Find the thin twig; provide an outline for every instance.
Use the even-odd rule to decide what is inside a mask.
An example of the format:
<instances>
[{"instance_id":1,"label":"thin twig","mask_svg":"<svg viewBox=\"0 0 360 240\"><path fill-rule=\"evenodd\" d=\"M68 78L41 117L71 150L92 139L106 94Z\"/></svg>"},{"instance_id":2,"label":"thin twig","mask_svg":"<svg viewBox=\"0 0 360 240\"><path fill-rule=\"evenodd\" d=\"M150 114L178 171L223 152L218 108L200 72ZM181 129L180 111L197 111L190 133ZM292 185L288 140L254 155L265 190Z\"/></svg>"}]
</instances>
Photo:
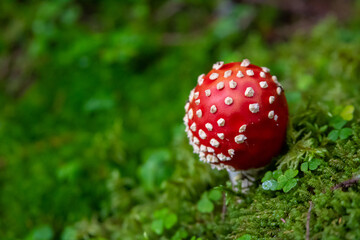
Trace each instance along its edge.
<instances>
[{"instance_id":1,"label":"thin twig","mask_svg":"<svg viewBox=\"0 0 360 240\"><path fill-rule=\"evenodd\" d=\"M310 206L307 214L306 230L306 240L310 240L310 225L311 211L313 207L313 205L312 201L309 201Z\"/></svg>"},{"instance_id":2,"label":"thin twig","mask_svg":"<svg viewBox=\"0 0 360 240\"><path fill-rule=\"evenodd\" d=\"M357 177L354 177L350 179L340 183L332 187L331 190L335 190L341 188L347 188L351 187L351 186L356 184L360 181L360 177L359 176L355 176Z\"/></svg>"},{"instance_id":3,"label":"thin twig","mask_svg":"<svg viewBox=\"0 0 360 240\"><path fill-rule=\"evenodd\" d=\"M222 211L221 218L223 222L225 219L226 214L227 210L226 201L226 194L224 191L222 195L223 201Z\"/></svg>"}]
</instances>

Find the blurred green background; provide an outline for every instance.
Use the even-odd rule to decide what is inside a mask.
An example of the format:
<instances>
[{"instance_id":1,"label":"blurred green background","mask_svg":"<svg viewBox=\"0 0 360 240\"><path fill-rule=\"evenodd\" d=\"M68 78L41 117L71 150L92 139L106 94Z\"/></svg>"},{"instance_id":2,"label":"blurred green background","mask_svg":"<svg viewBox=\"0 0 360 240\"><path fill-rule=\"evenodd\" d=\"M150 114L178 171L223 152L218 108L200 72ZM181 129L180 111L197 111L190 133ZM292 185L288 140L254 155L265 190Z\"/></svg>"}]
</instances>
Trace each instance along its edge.
<instances>
[{"instance_id":1,"label":"blurred green background","mask_svg":"<svg viewBox=\"0 0 360 240\"><path fill-rule=\"evenodd\" d=\"M209 71L214 62L221 60L228 62L249 58L254 64L269 67L285 87L293 116L299 113L301 108L318 99L332 106L357 105L360 54L360 1L296 1L228 0L221 1L181 0L120 0L47 0L0 0L0 239L46 240L51 239L161 239L181 239L207 235L202 228L214 216L208 215L200 221L196 219L196 204L202 193L214 186L226 183L226 173L213 171L197 161L185 139L182 122L184 104L191 89L195 86L198 74ZM235 239L236 235L228 226L203 239ZM163 227L160 219L170 216L165 222L174 223ZM177 224L179 231L172 227Z\"/></svg>"}]
</instances>

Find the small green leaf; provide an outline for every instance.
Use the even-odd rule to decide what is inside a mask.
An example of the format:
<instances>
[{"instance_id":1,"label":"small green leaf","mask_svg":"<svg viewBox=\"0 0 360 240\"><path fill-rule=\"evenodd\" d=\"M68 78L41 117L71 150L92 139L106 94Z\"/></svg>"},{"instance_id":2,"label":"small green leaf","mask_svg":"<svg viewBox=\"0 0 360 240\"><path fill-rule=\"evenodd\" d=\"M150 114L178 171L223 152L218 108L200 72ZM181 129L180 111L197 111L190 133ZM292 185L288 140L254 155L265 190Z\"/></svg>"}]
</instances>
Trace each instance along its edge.
<instances>
[{"instance_id":1,"label":"small green leaf","mask_svg":"<svg viewBox=\"0 0 360 240\"><path fill-rule=\"evenodd\" d=\"M278 180L279 176L281 176L283 174L281 170L279 168L277 171L276 169L273 173L273 178L276 180Z\"/></svg>"},{"instance_id":2,"label":"small green leaf","mask_svg":"<svg viewBox=\"0 0 360 240\"><path fill-rule=\"evenodd\" d=\"M172 236L171 240L180 240L184 239L188 237L188 232L184 229L181 229L177 230L175 234Z\"/></svg>"},{"instance_id":3,"label":"small green leaf","mask_svg":"<svg viewBox=\"0 0 360 240\"><path fill-rule=\"evenodd\" d=\"M87 112L91 112L101 111L112 110L110 109L114 108L115 104L114 100L110 98L98 97L100 98L92 98L88 100L84 106L84 111Z\"/></svg>"},{"instance_id":4,"label":"small green leaf","mask_svg":"<svg viewBox=\"0 0 360 240\"><path fill-rule=\"evenodd\" d=\"M310 88L310 87L315 81L314 76L309 74L304 74L306 73L299 75L300 81L296 81L297 88L301 90L305 90L304 91Z\"/></svg>"},{"instance_id":5,"label":"small green leaf","mask_svg":"<svg viewBox=\"0 0 360 240\"><path fill-rule=\"evenodd\" d=\"M336 116L334 117L330 120L330 126L332 126L334 128L339 130L340 129L348 122L339 116Z\"/></svg>"},{"instance_id":6,"label":"small green leaf","mask_svg":"<svg viewBox=\"0 0 360 240\"><path fill-rule=\"evenodd\" d=\"M340 114L341 117L345 120L349 121L353 119L354 106L352 105L349 105L345 106L345 107Z\"/></svg>"},{"instance_id":7,"label":"small green leaf","mask_svg":"<svg viewBox=\"0 0 360 240\"><path fill-rule=\"evenodd\" d=\"M350 128L344 128L340 130L339 136L341 140L347 139L349 137L353 134L352 129Z\"/></svg>"},{"instance_id":8,"label":"small green leaf","mask_svg":"<svg viewBox=\"0 0 360 240\"><path fill-rule=\"evenodd\" d=\"M282 189L285 185L287 183L288 179L285 175L280 175L282 176L279 176L278 180L278 184L277 189Z\"/></svg>"},{"instance_id":9,"label":"small green leaf","mask_svg":"<svg viewBox=\"0 0 360 240\"><path fill-rule=\"evenodd\" d=\"M163 233L164 227L163 219L158 219L154 221L153 221L151 225L151 228L156 234L161 235Z\"/></svg>"},{"instance_id":10,"label":"small green leaf","mask_svg":"<svg viewBox=\"0 0 360 240\"><path fill-rule=\"evenodd\" d=\"M328 139L332 141L336 141L338 139L339 135L339 130L332 130L328 135Z\"/></svg>"},{"instance_id":11,"label":"small green leaf","mask_svg":"<svg viewBox=\"0 0 360 240\"><path fill-rule=\"evenodd\" d=\"M198 238L195 236L194 236L189 240L202 240L201 236L200 238Z\"/></svg>"},{"instance_id":12,"label":"small green leaf","mask_svg":"<svg viewBox=\"0 0 360 240\"><path fill-rule=\"evenodd\" d=\"M309 165L309 169L312 170L316 170L321 163L322 162L321 159L315 158L311 160L310 159Z\"/></svg>"},{"instance_id":13,"label":"small green leaf","mask_svg":"<svg viewBox=\"0 0 360 240\"><path fill-rule=\"evenodd\" d=\"M273 177L273 173L270 171L268 171L268 173L267 171L261 181L262 182L264 182L272 179Z\"/></svg>"},{"instance_id":14,"label":"small green leaf","mask_svg":"<svg viewBox=\"0 0 360 240\"><path fill-rule=\"evenodd\" d=\"M160 219L164 219L168 213L170 211L166 208L161 209L156 211L155 212L153 216L155 217L153 218Z\"/></svg>"},{"instance_id":15,"label":"small green leaf","mask_svg":"<svg viewBox=\"0 0 360 240\"><path fill-rule=\"evenodd\" d=\"M289 105L293 105L297 104L302 101L302 99L301 92L297 91L290 91L290 90L285 93L287 101L288 101Z\"/></svg>"},{"instance_id":16,"label":"small green leaf","mask_svg":"<svg viewBox=\"0 0 360 240\"><path fill-rule=\"evenodd\" d=\"M213 211L214 209L214 204L210 201L206 195L202 195L204 196L199 200L201 201L198 201L197 206L198 210L203 213L209 213Z\"/></svg>"},{"instance_id":17,"label":"small green leaf","mask_svg":"<svg viewBox=\"0 0 360 240\"><path fill-rule=\"evenodd\" d=\"M292 169L288 169L284 174L288 179L293 178L298 174L298 170Z\"/></svg>"},{"instance_id":18,"label":"small green leaf","mask_svg":"<svg viewBox=\"0 0 360 240\"><path fill-rule=\"evenodd\" d=\"M263 183L262 184L262 188L265 190L270 190L275 191L277 188L278 183L274 180L268 180Z\"/></svg>"},{"instance_id":19,"label":"small green leaf","mask_svg":"<svg viewBox=\"0 0 360 240\"><path fill-rule=\"evenodd\" d=\"M305 162L301 164L301 171L306 172L308 171L309 164L307 163L309 162Z\"/></svg>"},{"instance_id":20,"label":"small green leaf","mask_svg":"<svg viewBox=\"0 0 360 240\"><path fill-rule=\"evenodd\" d=\"M61 240L76 240L78 235L78 231L74 227L66 226L61 235ZM25 239L27 240L31 240L31 238L29 239Z\"/></svg>"},{"instance_id":21,"label":"small green leaf","mask_svg":"<svg viewBox=\"0 0 360 240\"><path fill-rule=\"evenodd\" d=\"M221 191L217 190L218 189L214 189L210 191L208 195L209 199L214 201L218 201L222 198L222 194Z\"/></svg>"},{"instance_id":22,"label":"small green leaf","mask_svg":"<svg viewBox=\"0 0 360 240\"><path fill-rule=\"evenodd\" d=\"M54 233L52 229L49 225L43 225L33 230L33 231L30 238L32 240L49 240L53 239L54 235Z\"/></svg>"},{"instance_id":23,"label":"small green leaf","mask_svg":"<svg viewBox=\"0 0 360 240\"><path fill-rule=\"evenodd\" d=\"M249 234L244 234L246 235L243 235L240 237L235 240L251 240L252 238L253 237Z\"/></svg>"},{"instance_id":24,"label":"small green leaf","mask_svg":"<svg viewBox=\"0 0 360 240\"><path fill-rule=\"evenodd\" d=\"M326 131L328 128L328 127L329 126L326 125L322 126L319 130L321 133Z\"/></svg>"},{"instance_id":25,"label":"small green leaf","mask_svg":"<svg viewBox=\"0 0 360 240\"><path fill-rule=\"evenodd\" d=\"M283 188L283 190L286 194L288 192L297 185L297 179L290 179L285 185Z\"/></svg>"},{"instance_id":26,"label":"small green leaf","mask_svg":"<svg viewBox=\"0 0 360 240\"><path fill-rule=\"evenodd\" d=\"M168 229L172 228L177 222L178 219L176 214L172 213L168 215L164 218L165 228Z\"/></svg>"}]
</instances>

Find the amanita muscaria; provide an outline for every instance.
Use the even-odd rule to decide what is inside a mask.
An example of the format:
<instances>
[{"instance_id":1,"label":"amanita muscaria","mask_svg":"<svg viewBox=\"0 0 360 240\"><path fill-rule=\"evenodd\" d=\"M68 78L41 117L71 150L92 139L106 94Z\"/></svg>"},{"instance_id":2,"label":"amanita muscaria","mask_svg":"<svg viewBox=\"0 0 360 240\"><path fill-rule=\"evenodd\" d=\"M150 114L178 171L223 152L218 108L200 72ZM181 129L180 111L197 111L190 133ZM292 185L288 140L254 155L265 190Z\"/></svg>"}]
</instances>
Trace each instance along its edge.
<instances>
[{"instance_id":1,"label":"amanita muscaria","mask_svg":"<svg viewBox=\"0 0 360 240\"><path fill-rule=\"evenodd\" d=\"M225 168L231 171L244 170L266 166L279 151L284 143L288 120L288 108L283 89L276 77L271 75L268 68L250 64L249 60L245 59L241 62L228 63L218 62L213 65L213 69L207 74L203 74L198 77L198 84L190 93L189 100L185 106L186 113L184 120L188 137L195 153L199 154L201 161L209 163L217 169Z\"/></svg>"}]
</instances>

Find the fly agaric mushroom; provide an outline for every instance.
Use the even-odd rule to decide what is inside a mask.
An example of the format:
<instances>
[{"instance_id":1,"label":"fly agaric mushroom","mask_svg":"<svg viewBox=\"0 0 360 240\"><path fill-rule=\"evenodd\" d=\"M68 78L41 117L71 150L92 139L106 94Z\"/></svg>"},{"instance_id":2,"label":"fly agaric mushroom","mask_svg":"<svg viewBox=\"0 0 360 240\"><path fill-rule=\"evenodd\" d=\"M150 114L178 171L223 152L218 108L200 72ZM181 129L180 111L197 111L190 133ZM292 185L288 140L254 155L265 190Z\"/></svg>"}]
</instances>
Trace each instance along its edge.
<instances>
[{"instance_id":1,"label":"fly agaric mushroom","mask_svg":"<svg viewBox=\"0 0 360 240\"><path fill-rule=\"evenodd\" d=\"M241 62L228 63L218 62L214 64L212 69L207 75L203 74L198 77L198 84L190 93L189 100L185 106L186 113L184 120L188 137L195 153L199 154L200 160L210 164L213 168L229 170L230 178L234 177L234 171L256 169L266 166L276 154L280 151L285 139L288 120L288 108L283 89L276 77L271 75L269 69L251 64L246 58Z\"/></svg>"}]
</instances>

